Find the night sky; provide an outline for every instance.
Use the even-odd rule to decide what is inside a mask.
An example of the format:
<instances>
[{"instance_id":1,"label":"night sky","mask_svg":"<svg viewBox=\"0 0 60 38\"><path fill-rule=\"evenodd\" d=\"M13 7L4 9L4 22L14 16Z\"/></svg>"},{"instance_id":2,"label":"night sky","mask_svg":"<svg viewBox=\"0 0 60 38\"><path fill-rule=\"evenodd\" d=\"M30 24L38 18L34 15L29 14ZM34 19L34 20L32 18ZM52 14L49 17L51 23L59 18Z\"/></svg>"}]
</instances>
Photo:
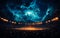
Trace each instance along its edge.
<instances>
[{"instance_id":1,"label":"night sky","mask_svg":"<svg viewBox=\"0 0 60 38\"><path fill-rule=\"evenodd\" d=\"M9 20L9 22L5 22L0 19L0 38L46 38L44 37L51 38L58 37L60 35L59 31L60 33L60 1L58 0L0 0L0 18L3 17L1 18L5 18ZM25 23L32 23L34 22L42 22L44 23L40 26L36 26L36 25L33 27L45 27L45 28L47 27L51 28L46 30L32 31L22 31L20 30L21 31L17 30L9 29L12 28L15 27L13 28L20 27L24 27L25 25ZM54 22L47 23L46 25L45 21L47 20L49 20L55 17L59 17L59 20ZM11 24L10 21L14 21L18 23L16 24ZM18 24L19 22L24 23L22 24ZM30 25L26 24L26 26L28 26Z\"/></svg>"}]
</instances>

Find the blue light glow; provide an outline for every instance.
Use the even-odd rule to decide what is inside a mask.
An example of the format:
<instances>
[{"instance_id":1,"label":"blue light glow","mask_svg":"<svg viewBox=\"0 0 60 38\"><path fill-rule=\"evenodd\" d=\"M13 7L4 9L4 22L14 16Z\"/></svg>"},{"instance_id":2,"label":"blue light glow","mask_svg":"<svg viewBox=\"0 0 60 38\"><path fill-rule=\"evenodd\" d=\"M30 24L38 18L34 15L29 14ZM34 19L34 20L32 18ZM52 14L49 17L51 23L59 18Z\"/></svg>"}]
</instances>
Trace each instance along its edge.
<instances>
[{"instance_id":1,"label":"blue light glow","mask_svg":"<svg viewBox=\"0 0 60 38\"><path fill-rule=\"evenodd\" d=\"M25 6L24 4L20 5L16 5L16 6L8 4L7 3L7 7L11 14L12 13L14 17L14 20L18 22L21 21L25 22L31 20L29 21L37 22L44 21L46 17L51 13L48 12L53 10L52 9L51 7L48 7L46 11L45 10L43 15L40 8L42 7L39 7L36 3L37 0L33 0L30 4L29 6ZM15 6L14 7L12 10L11 6ZM20 9L17 9L18 6ZM41 15L42 15L42 16L41 17Z\"/></svg>"}]
</instances>

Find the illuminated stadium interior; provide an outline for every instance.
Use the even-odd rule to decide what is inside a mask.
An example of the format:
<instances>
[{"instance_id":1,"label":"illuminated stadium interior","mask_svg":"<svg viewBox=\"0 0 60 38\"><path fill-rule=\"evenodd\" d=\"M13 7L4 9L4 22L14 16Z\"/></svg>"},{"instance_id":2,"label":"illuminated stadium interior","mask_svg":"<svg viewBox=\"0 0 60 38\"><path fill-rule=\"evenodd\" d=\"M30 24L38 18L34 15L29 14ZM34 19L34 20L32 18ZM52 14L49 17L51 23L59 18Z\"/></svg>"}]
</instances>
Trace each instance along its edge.
<instances>
[{"instance_id":1,"label":"illuminated stadium interior","mask_svg":"<svg viewBox=\"0 0 60 38\"><path fill-rule=\"evenodd\" d=\"M26 30L26 28L31 30L31 29L35 29L36 28L36 30L38 29L38 30L41 30L42 28L45 28L45 29L48 28L49 30L50 26L48 25L49 23L54 22L59 20L59 16L54 16L56 10L56 7L54 7L55 6L49 3L46 3L42 1L39 2L39 0L30 0L29 2L28 0L25 1L24 0L18 1L19 3L16 3L17 1L10 1L9 0L5 3L5 5L4 5L5 7L2 7L2 9L1 9L0 19L2 22L7 23L6 27L14 29L13 28L15 29L18 28L18 29L21 29L21 28ZM32 26L30 27L30 26ZM52 27L52 26L51 26ZM38 28L39 28L39 29ZM40 28L41 28L41 29ZM44 30L44 29L43 29Z\"/></svg>"},{"instance_id":2,"label":"illuminated stadium interior","mask_svg":"<svg viewBox=\"0 0 60 38\"><path fill-rule=\"evenodd\" d=\"M0 38L58 38L59 37L60 38L60 0L0 0Z\"/></svg>"}]
</instances>

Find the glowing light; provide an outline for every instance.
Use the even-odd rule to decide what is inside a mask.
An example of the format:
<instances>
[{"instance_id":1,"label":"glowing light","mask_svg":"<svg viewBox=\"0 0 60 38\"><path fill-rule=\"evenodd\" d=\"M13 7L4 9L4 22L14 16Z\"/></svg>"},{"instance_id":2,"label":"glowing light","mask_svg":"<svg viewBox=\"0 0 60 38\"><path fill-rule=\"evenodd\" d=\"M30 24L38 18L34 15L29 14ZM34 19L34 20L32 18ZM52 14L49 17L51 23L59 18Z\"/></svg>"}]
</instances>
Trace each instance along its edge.
<instances>
[{"instance_id":1,"label":"glowing light","mask_svg":"<svg viewBox=\"0 0 60 38\"><path fill-rule=\"evenodd\" d=\"M38 22L35 24L42 24L42 22Z\"/></svg>"},{"instance_id":2,"label":"glowing light","mask_svg":"<svg viewBox=\"0 0 60 38\"><path fill-rule=\"evenodd\" d=\"M3 21L8 22L8 20L7 19L3 19Z\"/></svg>"},{"instance_id":3,"label":"glowing light","mask_svg":"<svg viewBox=\"0 0 60 38\"><path fill-rule=\"evenodd\" d=\"M52 21L58 21L59 19L60 18L56 17L51 20Z\"/></svg>"},{"instance_id":4,"label":"glowing light","mask_svg":"<svg viewBox=\"0 0 60 38\"><path fill-rule=\"evenodd\" d=\"M45 22L48 23L48 21Z\"/></svg>"},{"instance_id":5,"label":"glowing light","mask_svg":"<svg viewBox=\"0 0 60 38\"><path fill-rule=\"evenodd\" d=\"M13 21L10 23L15 24L17 23Z\"/></svg>"},{"instance_id":6,"label":"glowing light","mask_svg":"<svg viewBox=\"0 0 60 38\"><path fill-rule=\"evenodd\" d=\"M50 20L49 20L44 23L50 23L52 21Z\"/></svg>"},{"instance_id":7,"label":"glowing light","mask_svg":"<svg viewBox=\"0 0 60 38\"><path fill-rule=\"evenodd\" d=\"M3 20L5 18L0 18Z\"/></svg>"},{"instance_id":8,"label":"glowing light","mask_svg":"<svg viewBox=\"0 0 60 38\"><path fill-rule=\"evenodd\" d=\"M0 19L6 22L8 22L8 20L3 18Z\"/></svg>"},{"instance_id":9,"label":"glowing light","mask_svg":"<svg viewBox=\"0 0 60 38\"><path fill-rule=\"evenodd\" d=\"M24 14L26 15L30 15L28 16L32 15L33 11L28 11Z\"/></svg>"},{"instance_id":10,"label":"glowing light","mask_svg":"<svg viewBox=\"0 0 60 38\"><path fill-rule=\"evenodd\" d=\"M11 28L17 30L22 30L33 31L41 30L45 30L49 28L41 28L33 27L29 26L31 27L27 27L15 28Z\"/></svg>"},{"instance_id":11,"label":"glowing light","mask_svg":"<svg viewBox=\"0 0 60 38\"><path fill-rule=\"evenodd\" d=\"M47 21L50 22L50 20Z\"/></svg>"}]
</instances>

